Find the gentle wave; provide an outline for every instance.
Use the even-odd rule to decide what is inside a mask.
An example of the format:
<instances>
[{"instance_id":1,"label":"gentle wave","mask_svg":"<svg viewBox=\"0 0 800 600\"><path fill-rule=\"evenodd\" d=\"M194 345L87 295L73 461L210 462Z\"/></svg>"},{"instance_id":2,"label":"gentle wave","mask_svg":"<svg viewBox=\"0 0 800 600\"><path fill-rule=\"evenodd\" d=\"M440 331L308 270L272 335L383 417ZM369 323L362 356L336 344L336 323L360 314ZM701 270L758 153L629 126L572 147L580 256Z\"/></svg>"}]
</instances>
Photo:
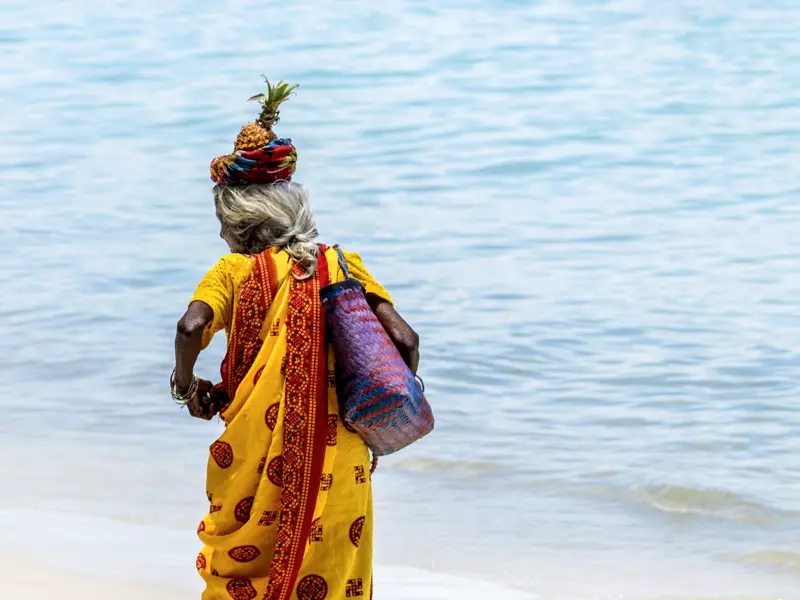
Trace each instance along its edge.
<instances>
[{"instance_id":1,"label":"gentle wave","mask_svg":"<svg viewBox=\"0 0 800 600\"><path fill-rule=\"evenodd\" d=\"M487 461L447 459L424 456L417 456L408 458L393 458L381 467L386 470L406 472L421 475L446 475L472 478L504 472L508 475L514 474L521 477L516 482L506 481L506 486L558 490L562 494L601 499L609 499L626 504L642 505L662 513L711 518L755 525L767 525L800 518L800 511L787 510L748 498L728 490L696 488L664 484L651 484L628 487L623 487L612 481L621 474L618 470L599 471L586 474L583 483L567 480L553 473L538 472L534 480L528 477L515 465Z\"/></svg>"},{"instance_id":2,"label":"gentle wave","mask_svg":"<svg viewBox=\"0 0 800 600\"><path fill-rule=\"evenodd\" d=\"M736 560L740 562L768 567L772 567L796 573L800 573L800 553L784 550L768 550L750 553L737 557Z\"/></svg>"},{"instance_id":3,"label":"gentle wave","mask_svg":"<svg viewBox=\"0 0 800 600\"><path fill-rule=\"evenodd\" d=\"M630 498L634 501L666 513L703 516L745 523L760 524L768 524L795 517L799 513L783 510L748 499L730 491L707 489L698 489L680 486L662 485L649 485L631 489Z\"/></svg>"}]
</instances>

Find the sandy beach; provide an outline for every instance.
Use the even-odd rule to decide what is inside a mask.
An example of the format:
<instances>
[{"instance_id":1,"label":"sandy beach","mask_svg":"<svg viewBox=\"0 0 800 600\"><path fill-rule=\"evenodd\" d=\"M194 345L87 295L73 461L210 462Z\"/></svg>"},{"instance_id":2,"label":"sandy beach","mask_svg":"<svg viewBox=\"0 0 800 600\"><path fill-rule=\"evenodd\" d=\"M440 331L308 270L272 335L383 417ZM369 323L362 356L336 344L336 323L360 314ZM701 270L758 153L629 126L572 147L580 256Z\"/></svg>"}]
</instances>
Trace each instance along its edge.
<instances>
[{"instance_id":1,"label":"sandy beach","mask_svg":"<svg viewBox=\"0 0 800 600\"><path fill-rule=\"evenodd\" d=\"M80 572L70 573L4 553L0 555L0 577L4 581L2 595L3 600L50 600L55 597L65 600L195 600L200 597L199 588L194 591L177 586L163 585L146 585L122 578L112 579ZM414 569L377 567L375 575L381 579L384 590L375 594L376 600L492 600L501 598L505 600L535 600L539 597L501 588L485 582L471 581L454 577L423 574ZM728 596L726 600L789 600L794 596ZM710 600L716 596L680 596L680 600ZM678 597L668 596L651 596L652 600L670 600ZM592 598L610 598L613 596L599 595ZM551 597L557 599L560 595L556 592Z\"/></svg>"},{"instance_id":2,"label":"sandy beach","mask_svg":"<svg viewBox=\"0 0 800 600\"><path fill-rule=\"evenodd\" d=\"M4 583L2 594L3 600L49 600L56 597L66 600L141 600L145 598L152 600L186 600L197 599L197 595L185 590L174 590L93 576L64 572L7 554L1 554L0 559L0 577Z\"/></svg>"},{"instance_id":3,"label":"sandy beach","mask_svg":"<svg viewBox=\"0 0 800 600\"><path fill-rule=\"evenodd\" d=\"M198 600L203 589L202 580L194 573L192 557L199 546L193 532L162 528L73 513L18 509L13 511L0 510L0 576L3 582L2 600L48 600L54 597L79 600ZM510 600L531 600L534 596L506 589L492 582L474 580L421 569L399 566L375 565L375 598L379 600L480 600L500 597Z\"/></svg>"},{"instance_id":4,"label":"sandy beach","mask_svg":"<svg viewBox=\"0 0 800 600\"><path fill-rule=\"evenodd\" d=\"M2 596L3 600L50 600L55 597L65 600L172 600L197 600L200 596L200 586L195 590L167 585L147 585L120 578L113 579L86 572L67 572L5 553L0 555L0 577L4 582ZM529 600L534 597L506 590L484 582L475 582L447 576L424 576L415 570L398 568L378 568L375 575L382 579L385 590L375 595L382 600L433 600L502 598L512 600Z\"/></svg>"}]
</instances>

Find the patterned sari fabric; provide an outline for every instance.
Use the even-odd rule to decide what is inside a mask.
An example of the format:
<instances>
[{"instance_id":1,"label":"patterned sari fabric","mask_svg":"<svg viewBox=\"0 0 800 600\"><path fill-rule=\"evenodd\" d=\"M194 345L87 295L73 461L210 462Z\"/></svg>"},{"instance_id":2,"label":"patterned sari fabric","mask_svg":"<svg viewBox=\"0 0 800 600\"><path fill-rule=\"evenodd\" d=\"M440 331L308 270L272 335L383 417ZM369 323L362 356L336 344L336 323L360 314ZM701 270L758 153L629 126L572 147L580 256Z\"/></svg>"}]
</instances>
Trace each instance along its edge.
<instances>
[{"instance_id":1,"label":"patterned sari fabric","mask_svg":"<svg viewBox=\"0 0 800 600\"><path fill-rule=\"evenodd\" d=\"M198 534L204 545L195 565L206 583L203 600L315 600L370 597L372 585L372 493L369 473L370 457L363 440L342 423L335 386L333 354L325 342L324 318L319 297L319 286L342 279L335 252L329 250L313 278L300 281L289 275L292 264L285 252L269 250L259 256L227 255L202 280L192 300L203 301L213 309L214 318L204 334L204 348L215 333L225 327L229 343L222 367L222 387L232 400L222 413L227 429L211 446L207 475L209 512L199 525ZM346 254L351 274L365 285L368 291L391 301L386 291L370 276L356 254Z\"/></svg>"}]
</instances>

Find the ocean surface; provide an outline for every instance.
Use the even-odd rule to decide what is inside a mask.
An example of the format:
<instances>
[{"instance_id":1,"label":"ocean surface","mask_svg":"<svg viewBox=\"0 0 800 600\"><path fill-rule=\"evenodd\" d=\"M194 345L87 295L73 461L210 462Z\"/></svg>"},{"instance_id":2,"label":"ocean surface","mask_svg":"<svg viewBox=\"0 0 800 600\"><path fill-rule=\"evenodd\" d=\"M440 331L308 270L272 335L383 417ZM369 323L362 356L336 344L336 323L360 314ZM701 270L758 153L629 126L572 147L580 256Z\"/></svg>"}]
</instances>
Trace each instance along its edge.
<instances>
[{"instance_id":1,"label":"ocean surface","mask_svg":"<svg viewBox=\"0 0 800 600\"><path fill-rule=\"evenodd\" d=\"M259 112L246 98L263 90L260 74L302 84L276 128L299 148L298 180L309 187L323 240L359 252L422 337L422 373L439 422L435 435L382 463L376 477L378 600L407 584L407 598L520 598L575 600L607 598L800 598L800 23L798 0L515 0L212 2L13 1L0 6L0 379L3 386L0 434L0 547L72 568L196 588L194 528L205 512L204 473L207 449L221 425L192 420L167 395L175 324L201 276L226 250L218 236L207 167L212 157L229 151L239 127ZM215 379L225 343L218 338L198 363L198 375Z\"/></svg>"}]
</instances>

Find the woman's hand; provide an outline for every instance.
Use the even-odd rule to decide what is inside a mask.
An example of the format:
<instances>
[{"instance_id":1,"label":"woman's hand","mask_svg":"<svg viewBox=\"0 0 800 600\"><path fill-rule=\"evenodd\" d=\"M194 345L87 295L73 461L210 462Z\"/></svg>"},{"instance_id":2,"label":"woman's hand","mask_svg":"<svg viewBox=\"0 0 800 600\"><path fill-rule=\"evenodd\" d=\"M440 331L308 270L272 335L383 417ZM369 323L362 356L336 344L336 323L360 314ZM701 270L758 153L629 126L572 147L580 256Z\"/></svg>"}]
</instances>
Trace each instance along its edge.
<instances>
[{"instance_id":1,"label":"woman's hand","mask_svg":"<svg viewBox=\"0 0 800 600\"><path fill-rule=\"evenodd\" d=\"M211 393L214 386L210 381L198 379L197 390L192 398L186 405L191 416L206 420L212 419L217 413L220 408L215 401Z\"/></svg>"},{"instance_id":2,"label":"woman's hand","mask_svg":"<svg viewBox=\"0 0 800 600\"><path fill-rule=\"evenodd\" d=\"M420 359L419 352L419 336L411 327L397 312L390 303L374 295L368 295L368 301L376 316L397 348L408 367L415 376L418 369Z\"/></svg>"}]
</instances>

